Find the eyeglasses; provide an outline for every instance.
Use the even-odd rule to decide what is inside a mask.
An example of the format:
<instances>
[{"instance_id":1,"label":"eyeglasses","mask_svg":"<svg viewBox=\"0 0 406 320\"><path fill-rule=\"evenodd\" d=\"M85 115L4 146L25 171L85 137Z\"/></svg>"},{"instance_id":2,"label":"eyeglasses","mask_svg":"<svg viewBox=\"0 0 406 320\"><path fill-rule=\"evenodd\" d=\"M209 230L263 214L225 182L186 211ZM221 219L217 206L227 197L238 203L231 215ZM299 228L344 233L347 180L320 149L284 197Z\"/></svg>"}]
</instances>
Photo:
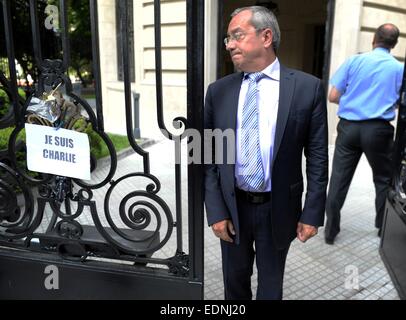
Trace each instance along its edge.
<instances>
[{"instance_id":1,"label":"eyeglasses","mask_svg":"<svg viewBox=\"0 0 406 320\"><path fill-rule=\"evenodd\" d=\"M239 41L243 40L246 34L242 32L237 32L232 34L231 34L225 38L224 37L224 42L225 46L229 46L228 45L231 41L235 41L239 42Z\"/></svg>"},{"instance_id":2,"label":"eyeglasses","mask_svg":"<svg viewBox=\"0 0 406 320\"><path fill-rule=\"evenodd\" d=\"M227 45L232 41L236 41L238 42L244 39L246 35L245 33L241 32L237 32L232 34L231 34L225 38L224 37L224 42L225 46L229 46Z\"/></svg>"},{"instance_id":3,"label":"eyeglasses","mask_svg":"<svg viewBox=\"0 0 406 320\"><path fill-rule=\"evenodd\" d=\"M224 37L224 42L225 46L229 46L228 45L231 41L235 41L239 42L243 40L247 34L252 33L252 32L249 32L245 33L241 31L239 31L234 33L233 33L228 36L225 39ZM258 32L265 29L256 29L254 32Z\"/></svg>"}]
</instances>

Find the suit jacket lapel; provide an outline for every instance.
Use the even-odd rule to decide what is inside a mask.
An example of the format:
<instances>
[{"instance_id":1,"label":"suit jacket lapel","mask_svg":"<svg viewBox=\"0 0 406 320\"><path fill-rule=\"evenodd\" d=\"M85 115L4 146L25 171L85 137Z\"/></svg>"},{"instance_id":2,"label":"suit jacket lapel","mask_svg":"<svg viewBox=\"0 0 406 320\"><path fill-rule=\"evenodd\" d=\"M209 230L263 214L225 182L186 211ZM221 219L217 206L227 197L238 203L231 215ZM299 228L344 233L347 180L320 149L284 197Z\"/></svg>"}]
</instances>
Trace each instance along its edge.
<instances>
[{"instance_id":1,"label":"suit jacket lapel","mask_svg":"<svg viewBox=\"0 0 406 320\"><path fill-rule=\"evenodd\" d=\"M236 131L237 118L238 108L239 96L240 92L243 73L236 73L231 80L231 84L225 88L224 94L228 96L224 101L228 101L226 108L227 112L225 116L225 129L231 128L235 133Z\"/></svg>"},{"instance_id":2,"label":"suit jacket lapel","mask_svg":"<svg viewBox=\"0 0 406 320\"><path fill-rule=\"evenodd\" d=\"M224 100L228 102L226 108L227 112L225 115L225 129L232 129L235 134L235 137L237 140L236 131L238 108L239 96L241 88L241 84L243 75L243 73L237 73L232 77L230 84L224 90L224 94L227 95L227 99ZM234 184L235 176L234 171L235 173L235 164L232 165L226 166L225 165L227 172L226 176L228 177L230 183Z\"/></svg>"},{"instance_id":3,"label":"suit jacket lapel","mask_svg":"<svg viewBox=\"0 0 406 320\"><path fill-rule=\"evenodd\" d=\"M281 65L280 86L280 90L278 111L276 127L274 146L273 155L273 163L279 150L280 145L284 134L287 122L292 100L295 87L295 78L292 71Z\"/></svg>"}]
</instances>

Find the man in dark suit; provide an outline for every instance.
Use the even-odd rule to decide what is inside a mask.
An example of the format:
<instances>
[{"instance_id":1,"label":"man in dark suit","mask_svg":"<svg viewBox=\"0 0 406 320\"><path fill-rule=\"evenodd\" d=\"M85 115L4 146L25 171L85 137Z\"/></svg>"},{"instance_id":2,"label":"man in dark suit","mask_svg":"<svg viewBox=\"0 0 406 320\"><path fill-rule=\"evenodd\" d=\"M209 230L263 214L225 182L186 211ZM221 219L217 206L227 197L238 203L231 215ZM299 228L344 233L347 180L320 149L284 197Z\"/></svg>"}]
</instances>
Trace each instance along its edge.
<instances>
[{"instance_id":1,"label":"man in dark suit","mask_svg":"<svg viewBox=\"0 0 406 320\"><path fill-rule=\"evenodd\" d=\"M328 171L327 115L324 91L320 80L302 72L289 69L280 64L276 56L280 40L280 32L276 18L267 8L257 6L238 9L233 13L225 43L235 66L240 72L224 77L209 86L206 97L205 114L205 132L218 129L224 132L231 129L235 134L235 164L230 164L224 151L222 161L205 165L205 200L208 222L216 236L221 239L225 299L252 299L251 280L255 256L258 273L257 299L282 299L283 276L289 245L297 236L302 243L317 234L318 227L323 225ZM307 191L303 210L301 201L303 191L302 160L303 150L306 157ZM214 150L205 150L209 154Z\"/></svg>"}]
</instances>

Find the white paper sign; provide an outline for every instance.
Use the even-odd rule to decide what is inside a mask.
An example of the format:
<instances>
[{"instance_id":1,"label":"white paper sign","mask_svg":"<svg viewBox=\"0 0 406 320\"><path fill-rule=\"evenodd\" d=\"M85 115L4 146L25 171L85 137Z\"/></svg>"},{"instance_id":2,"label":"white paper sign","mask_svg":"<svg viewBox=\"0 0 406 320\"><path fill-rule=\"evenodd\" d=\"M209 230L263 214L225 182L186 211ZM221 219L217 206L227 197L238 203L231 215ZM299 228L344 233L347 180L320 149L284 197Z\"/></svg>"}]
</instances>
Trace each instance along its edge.
<instances>
[{"instance_id":1,"label":"white paper sign","mask_svg":"<svg viewBox=\"0 0 406 320\"><path fill-rule=\"evenodd\" d=\"M56 129L52 127L29 124L25 124L26 133L27 155L27 166L30 171L46 173L85 180L91 180L90 169L90 152L89 139L87 134L65 129Z\"/></svg>"}]
</instances>

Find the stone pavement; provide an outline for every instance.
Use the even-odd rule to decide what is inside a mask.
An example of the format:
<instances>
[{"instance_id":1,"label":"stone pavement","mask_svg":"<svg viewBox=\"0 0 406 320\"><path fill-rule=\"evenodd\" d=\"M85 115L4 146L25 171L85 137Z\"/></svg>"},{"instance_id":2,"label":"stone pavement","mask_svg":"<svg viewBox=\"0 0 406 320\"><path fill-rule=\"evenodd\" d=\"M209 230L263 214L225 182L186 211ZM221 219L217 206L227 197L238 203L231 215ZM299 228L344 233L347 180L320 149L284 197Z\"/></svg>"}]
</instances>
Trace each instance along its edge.
<instances>
[{"instance_id":1,"label":"stone pavement","mask_svg":"<svg viewBox=\"0 0 406 320\"><path fill-rule=\"evenodd\" d=\"M394 300L399 298L385 267L378 252L380 239L374 226L375 215L374 202L374 187L372 179L372 173L365 157L363 156L358 166L342 211L341 232L337 237L334 245L325 245L323 236L324 228L320 228L317 236L304 244L296 239L292 244L287 259L284 286L284 299L289 300ZM223 299L223 287L220 263L221 259L218 240L209 232L205 232L205 299ZM257 279L255 271L252 280L253 293L255 298L256 283ZM358 273L358 289L350 276ZM330 171L333 152L331 147L330 152Z\"/></svg>"},{"instance_id":2,"label":"stone pavement","mask_svg":"<svg viewBox=\"0 0 406 320\"><path fill-rule=\"evenodd\" d=\"M327 299L342 300L352 300L399 299L395 289L379 255L378 249L380 239L374 226L374 190L371 171L365 158L363 156L358 167L342 212L341 232L337 237L334 245L325 245L323 237L323 227L319 231L319 235L303 244L296 240L292 244L288 256L285 275L284 292L284 300L323 300ZM145 149L150 153L151 173L161 180L162 189L158 194L169 206L173 214L175 214L174 151L173 141L162 141ZM220 246L218 239L214 236L205 223L205 281L204 299L219 300L223 299L223 284L222 280ZM139 155L133 154L119 161L118 169L114 180L129 173L142 171L142 159ZM185 161L183 161L182 174L182 185L183 233L184 251L188 253L187 212L187 182ZM112 197L111 207L116 210L123 196L135 189L145 189L145 181L141 184L138 178L123 184ZM176 249L176 237L173 233L171 238L167 245L156 253L154 257L172 257ZM99 212L103 213L103 201L107 187L94 191L94 196L97 202ZM99 168L91 179L101 179L106 173L107 168ZM358 288L350 276L358 274ZM256 273L254 273L252 280L255 297L256 281Z\"/></svg>"}]
</instances>

